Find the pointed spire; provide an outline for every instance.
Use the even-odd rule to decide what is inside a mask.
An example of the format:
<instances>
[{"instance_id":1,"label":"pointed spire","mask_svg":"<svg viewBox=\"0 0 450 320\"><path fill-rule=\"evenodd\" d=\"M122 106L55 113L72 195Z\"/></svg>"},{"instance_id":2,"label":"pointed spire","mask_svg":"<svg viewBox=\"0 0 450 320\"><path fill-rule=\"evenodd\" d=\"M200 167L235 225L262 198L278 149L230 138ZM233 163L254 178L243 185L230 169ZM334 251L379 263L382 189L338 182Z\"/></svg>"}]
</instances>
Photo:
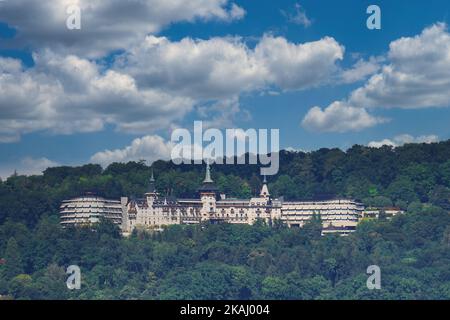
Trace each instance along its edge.
<instances>
[{"instance_id":1,"label":"pointed spire","mask_svg":"<svg viewBox=\"0 0 450 320\"><path fill-rule=\"evenodd\" d=\"M156 192L155 181L154 177L153 168L151 172L151 177L149 181L148 193L152 193Z\"/></svg>"},{"instance_id":2,"label":"pointed spire","mask_svg":"<svg viewBox=\"0 0 450 320\"><path fill-rule=\"evenodd\" d=\"M198 191L200 194L205 193L216 193L217 195L218 189L215 185L211 177L209 161L208 159L206 162L206 169L205 178L203 181L202 185L198 190Z\"/></svg>"},{"instance_id":3,"label":"pointed spire","mask_svg":"<svg viewBox=\"0 0 450 320\"><path fill-rule=\"evenodd\" d=\"M152 167L151 174L150 182L155 182L153 169Z\"/></svg>"},{"instance_id":4,"label":"pointed spire","mask_svg":"<svg viewBox=\"0 0 450 320\"><path fill-rule=\"evenodd\" d=\"M205 178L203 182L204 183L213 183L213 180L211 178L210 169L209 160L205 163L207 164L206 167L206 171Z\"/></svg>"},{"instance_id":5,"label":"pointed spire","mask_svg":"<svg viewBox=\"0 0 450 320\"><path fill-rule=\"evenodd\" d=\"M266 175L264 175L263 184L261 189L260 196L264 198L268 198L270 195L268 188L267 183Z\"/></svg>"}]
</instances>

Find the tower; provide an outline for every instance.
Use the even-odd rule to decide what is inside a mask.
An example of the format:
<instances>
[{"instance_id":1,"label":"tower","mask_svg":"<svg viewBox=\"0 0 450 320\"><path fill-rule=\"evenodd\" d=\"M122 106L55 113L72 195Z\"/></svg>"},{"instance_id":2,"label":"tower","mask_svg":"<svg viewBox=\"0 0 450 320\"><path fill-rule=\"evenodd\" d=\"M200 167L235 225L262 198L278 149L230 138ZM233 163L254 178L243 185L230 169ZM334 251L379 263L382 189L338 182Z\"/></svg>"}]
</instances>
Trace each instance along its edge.
<instances>
[{"instance_id":1,"label":"tower","mask_svg":"<svg viewBox=\"0 0 450 320\"><path fill-rule=\"evenodd\" d=\"M216 200L218 188L215 185L211 177L210 168L209 162L207 162L206 169L205 178L202 185L198 190L202 204L201 214L202 216L202 220L208 220L212 218L214 219L216 214Z\"/></svg>"},{"instance_id":2,"label":"tower","mask_svg":"<svg viewBox=\"0 0 450 320\"><path fill-rule=\"evenodd\" d=\"M264 175L263 185L261 189L260 196L262 198L269 199L270 195L267 184L266 176Z\"/></svg>"},{"instance_id":3,"label":"tower","mask_svg":"<svg viewBox=\"0 0 450 320\"><path fill-rule=\"evenodd\" d=\"M158 195L157 191L156 190L155 181L153 172L153 168L152 170L151 177L149 181L149 184L147 192L145 194L145 198L146 196L148 206L150 207L152 206L154 201L157 199Z\"/></svg>"}]
</instances>

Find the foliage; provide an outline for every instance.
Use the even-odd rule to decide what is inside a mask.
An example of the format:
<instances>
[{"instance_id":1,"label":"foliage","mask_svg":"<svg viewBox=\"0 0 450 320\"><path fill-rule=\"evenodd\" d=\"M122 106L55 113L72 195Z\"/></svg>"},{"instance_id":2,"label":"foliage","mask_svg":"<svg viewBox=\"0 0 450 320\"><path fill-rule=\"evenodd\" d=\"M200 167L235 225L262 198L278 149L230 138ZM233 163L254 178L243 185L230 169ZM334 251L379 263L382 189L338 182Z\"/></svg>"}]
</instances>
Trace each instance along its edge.
<instances>
[{"instance_id":1,"label":"foliage","mask_svg":"<svg viewBox=\"0 0 450 320\"><path fill-rule=\"evenodd\" d=\"M28 230L24 224L10 222L0 227L0 242L8 242L2 255L7 258L6 264L0 267L0 295L21 299L449 299L450 287L450 254L449 245L450 215L439 207L424 206L417 212L409 212L392 220L363 222L354 234L344 238L335 235L317 236L316 227L319 217L302 228L273 228L260 223L254 226L236 225L173 226L160 233L135 232L128 238L119 237L108 222L102 222L94 228L61 229L57 220L44 217L35 230ZM65 268L73 264L79 265L82 272L82 290L69 291L65 286ZM366 286L366 268L374 263L382 269L382 290L368 290ZM11 227L31 235L24 239L18 232L12 238L5 229Z\"/></svg>"},{"instance_id":2,"label":"foliage","mask_svg":"<svg viewBox=\"0 0 450 320\"><path fill-rule=\"evenodd\" d=\"M287 228L278 222L271 227L258 223L254 226L226 224L170 227L162 232L149 233L136 231L129 238L123 238L116 227L105 220L92 228L60 229L58 209L61 200L92 191L106 197L139 196L145 192L153 168L160 194L192 198L202 182L204 166L185 165L177 166L165 161L157 161L150 167L141 162L115 163L104 169L96 165L50 168L40 176L13 176L0 183L0 299L296 299L450 299L450 159L450 141L433 144L410 144L397 148L384 147L379 149L355 146L344 152L338 149L323 149L309 153L281 151L280 156L280 173L269 179L269 189L273 196L294 199L341 196L357 198L372 206L398 206L408 211L391 219L362 221L355 232L346 238L334 235L320 236L320 216L316 216L302 228ZM215 165L213 169L213 178L221 191L233 197L247 197L259 193L262 181L258 174L259 168L250 165L228 166ZM82 273L82 290L69 291L65 286L65 269L72 264L80 266ZM368 290L366 268L373 264L379 265L382 271L382 290Z\"/></svg>"}]
</instances>

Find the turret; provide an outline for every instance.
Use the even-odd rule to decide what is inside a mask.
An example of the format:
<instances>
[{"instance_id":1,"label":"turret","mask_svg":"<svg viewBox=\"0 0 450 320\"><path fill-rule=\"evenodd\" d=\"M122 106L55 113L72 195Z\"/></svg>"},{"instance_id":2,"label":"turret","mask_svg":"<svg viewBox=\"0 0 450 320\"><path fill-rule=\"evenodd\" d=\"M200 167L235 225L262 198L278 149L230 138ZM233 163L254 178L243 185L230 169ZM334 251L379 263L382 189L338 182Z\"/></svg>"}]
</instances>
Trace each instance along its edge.
<instances>
[{"instance_id":1,"label":"turret","mask_svg":"<svg viewBox=\"0 0 450 320\"><path fill-rule=\"evenodd\" d=\"M218 189L211 178L210 167L209 162L207 162L205 178L202 185L198 190L202 204L202 210L201 208L202 215L202 219L209 219L215 217L216 209L216 200Z\"/></svg>"},{"instance_id":2,"label":"turret","mask_svg":"<svg viewBox=\"0 0 450 320\"><path fill-rule=\"evenodd\" d=\"M149 183L148 192L154 193L155 191L156 193L155 181L154 177L153 168L151 172L151 177L149 182L151 183Z\"/></svg>"},{"instance_id":3,"label":"turret","mask_svg":"<svg viewBox=\"0 0 450 320\"><path fill-rule=\"evenodd\" d=\"M261 189L260 196L262 198L269 198L270 196L270 195L267 184L266 176L264 175L263 185Z\"/></svg>"},{"instance_id":4,"label":"turret","mask_svg":"<svg viewBox=\"0 0 450 320\"><path fill-rule=\"evenodd\" d=\"M153 205L154 200L158 197L158 194L156 190L154 175L152 169L151 177L149 181L149 185L147 190L148 190L145 194L146 200L147 198L147 203L149 206Z\"/></svg>"},{"instance_id":5,"label":"turret","mask_svg":"<svg viewBox=\"0 0 450 320\"><path fill-rule=\"evenodd\" d=\"M218 189L215 185L211 177L210 168L209 162L207 162L206 169L205 177L203 181L202 185L198 190L198 191L200 194L200 196L205 193L210 194L214 194L214 198L215 197L218 191Z\"/></svg>"}]
</instances>

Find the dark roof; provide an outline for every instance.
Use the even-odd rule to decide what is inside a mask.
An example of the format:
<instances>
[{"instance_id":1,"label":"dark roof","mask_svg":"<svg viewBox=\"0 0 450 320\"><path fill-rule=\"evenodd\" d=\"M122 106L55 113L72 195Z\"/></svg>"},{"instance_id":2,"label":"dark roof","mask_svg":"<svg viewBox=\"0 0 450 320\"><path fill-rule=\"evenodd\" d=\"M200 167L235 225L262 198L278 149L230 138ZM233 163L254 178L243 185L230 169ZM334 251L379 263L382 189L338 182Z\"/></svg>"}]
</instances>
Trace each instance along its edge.
<instances>
[{"instance_id":1,"label":"dark roof","mask_svg":"<svg viewBox=\"0 0 450 320\"><path fill-rule=\"evenodd\" d=\"M201 187L198 190L198 192L218 192L219 190L216 185L212 182L206 182L208 183L203 183Z\"/></svg>"}]
</instances>

